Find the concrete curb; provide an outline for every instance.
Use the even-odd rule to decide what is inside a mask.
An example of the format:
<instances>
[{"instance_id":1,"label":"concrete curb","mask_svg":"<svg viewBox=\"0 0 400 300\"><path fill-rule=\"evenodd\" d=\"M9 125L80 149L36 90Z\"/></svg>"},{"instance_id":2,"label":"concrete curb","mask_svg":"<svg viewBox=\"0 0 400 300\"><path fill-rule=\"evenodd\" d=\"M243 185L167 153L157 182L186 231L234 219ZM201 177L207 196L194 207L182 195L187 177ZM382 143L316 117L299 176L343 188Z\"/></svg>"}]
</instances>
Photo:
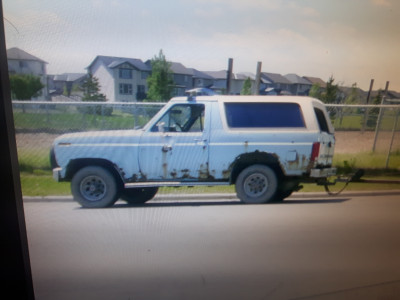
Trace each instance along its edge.
<instances>
[{"instance_id":1,"label":"concrete curb","mask_svg":"<svg viewBox=\"0 0 400 300\"><path fill-rule=\"evenodd\" d=\"M400 195L400 190L383 190L379 191L352 191L344 192L336 196L331 196L324 192L297 192L292 194L288 199L294 199L299 198L303 199L308 198L323 198L346 197L374 196ZM238 200L235 193L206 193L204 194L158 194L154 199L154 201L161 200L183 200L181 199L190 200L214 200L223 199L234 200ZM43 197L39 196L24 196L23 199L24 202L74 202L72 196L47 196Z\"/></svg>"}]
</instances>

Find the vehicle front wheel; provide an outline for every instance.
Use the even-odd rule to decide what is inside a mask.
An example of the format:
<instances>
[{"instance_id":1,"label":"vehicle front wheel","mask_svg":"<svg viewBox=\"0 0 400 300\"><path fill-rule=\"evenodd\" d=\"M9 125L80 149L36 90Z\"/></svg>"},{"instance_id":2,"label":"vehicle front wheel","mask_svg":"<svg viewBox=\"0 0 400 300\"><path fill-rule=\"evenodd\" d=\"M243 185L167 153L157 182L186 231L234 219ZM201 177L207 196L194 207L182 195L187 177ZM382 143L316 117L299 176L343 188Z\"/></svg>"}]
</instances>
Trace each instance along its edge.
<instances>
[{"instance_id":1,"label":"vehicle front wheel","mask_svg":"<svg viewBox=\"0 0 400 300\"><path fill-rule=\"evenodd\" d=\"M158 187L150 187L146 188L128 188L123 190L122 192L121 199L126 201L130 204L142 204L150 200L155 196L158 191Z\"/></svg>"},{"instance_id":2,"label":"vehicle front wheel","mask_svg":"<svg viewBox=\"0 0 400 300\"><path fill-rule=\"evenodd\" d=\"M102 208L112 206L118 199L120 194L116 178L105 168L97 166L90 166L80 169L73 177L71 183L71 189L74 199L84 207L87 208Z\"/></svg>"},{"instance_id":3,"label":"vehicle front wheel","mask_svg":"<svg viewBox=\"0 0 400 300\"><path fill-rule=\"evenodd\" d=\"M277 191L278 186L278 182L277 177L275 173L270 167L263 165L253 165L243 170L239 175L236 182L236 192L239 199L244 203L257 204L269 202L272 202Z\"/></svg>"}]
</instances>

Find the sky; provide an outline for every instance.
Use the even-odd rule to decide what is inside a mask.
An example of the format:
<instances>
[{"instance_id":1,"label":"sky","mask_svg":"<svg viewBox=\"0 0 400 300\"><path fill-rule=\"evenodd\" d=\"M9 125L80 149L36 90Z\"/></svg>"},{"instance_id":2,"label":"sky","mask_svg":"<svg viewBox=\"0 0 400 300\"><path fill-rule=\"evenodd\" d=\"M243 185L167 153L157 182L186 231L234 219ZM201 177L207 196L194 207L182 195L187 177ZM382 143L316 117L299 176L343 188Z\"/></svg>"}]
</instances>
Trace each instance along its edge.
<instances>
[{"instance_id":1,"label":"sky","mask_svg":"<svg viewBox=\"0 0 400 300\"><path fill-rule=\"evenodd\" d=\"M48 74L83 73L97 55L138 58L144 61L153 58L162 49L168 61L180 62L189 68L195 68L202 71L227 70L229 57L234 59L233 72L256 72L257 62L262 62L262 71L282 74L295 73L301 76L319 77L326 82L331 75L339 85L350 86L355 83L364 90L368 90L371 79L375 80L374 89L384 88L386 81L390 82L389 89L400 91L400 1L394 0L167 0L3 0L4 22L7 48L17 47L46 61Z\"/></svg>"}]
</instances>

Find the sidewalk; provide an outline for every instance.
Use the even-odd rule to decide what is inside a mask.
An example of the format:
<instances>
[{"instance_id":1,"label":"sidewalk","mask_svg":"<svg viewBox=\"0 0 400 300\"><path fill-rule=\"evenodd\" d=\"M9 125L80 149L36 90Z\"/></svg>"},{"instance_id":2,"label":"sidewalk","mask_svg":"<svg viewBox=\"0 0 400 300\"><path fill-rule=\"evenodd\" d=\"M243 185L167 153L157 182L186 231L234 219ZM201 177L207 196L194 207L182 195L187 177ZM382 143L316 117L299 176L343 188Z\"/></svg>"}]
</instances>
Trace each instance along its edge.
<instances>
[{"instance_id":1,"label":"sidewalk","mask_svg":"<svg viewBox=\"0 0 400 300\"><path fill-rule=\"evenodd\" d=\"M349 197L372 196L399 195L400 197L400 190L380 190L378 191L345 191L338 195L334 196L329 195L325 192L296 192L291 195L288 199L294 199L298 198L302 199L309 198L325 198L325 199L337 197ZM239 201L235 193L213 193L191 194L179 194L157 194L153 201L162 200L214 200L222 199L229 200L235 200ZM23 199L24 202L70 202L74 201L72 196L24 196Z\"/></svg>"}]
</instances>

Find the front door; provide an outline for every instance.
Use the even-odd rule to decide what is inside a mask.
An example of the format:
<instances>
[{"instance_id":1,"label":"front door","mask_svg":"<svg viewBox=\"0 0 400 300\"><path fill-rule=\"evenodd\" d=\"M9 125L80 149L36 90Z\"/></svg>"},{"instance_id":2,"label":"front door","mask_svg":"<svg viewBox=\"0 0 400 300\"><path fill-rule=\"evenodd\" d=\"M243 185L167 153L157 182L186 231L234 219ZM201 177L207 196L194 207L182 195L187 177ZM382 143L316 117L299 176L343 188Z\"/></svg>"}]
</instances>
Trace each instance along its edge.
<instances>
[{"instance_id":1,"label":"front door","mask_svg":"<svg viewBox=\"0 0 400 300\"><path fill-rule=\"evenodd\" d=\"M153 127L144 132L141 138L139 153L139 164L142 177L146 180L153 181L167 180L190 181L195 181L208 178L208 144L209 138L208 131L208 126L205 125L210 116L210 112L206 110L204 104L191 103L175 104L155 123Z\"/></svg>"}]
</instances>

